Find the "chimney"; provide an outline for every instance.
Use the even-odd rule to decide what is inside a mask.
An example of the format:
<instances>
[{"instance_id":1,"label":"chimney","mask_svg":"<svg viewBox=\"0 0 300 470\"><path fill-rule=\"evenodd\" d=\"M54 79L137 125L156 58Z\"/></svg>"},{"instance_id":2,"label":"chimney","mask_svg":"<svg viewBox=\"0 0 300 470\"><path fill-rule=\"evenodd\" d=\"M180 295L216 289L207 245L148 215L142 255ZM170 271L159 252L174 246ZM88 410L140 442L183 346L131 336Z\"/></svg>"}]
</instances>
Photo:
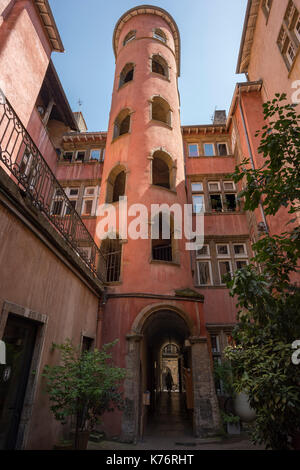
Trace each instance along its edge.
<instances>
[{"instance_id":1,"label":"chimney","mask_svg":"<svg viewBox=\"0 0 300 470\"><path fill-rule=\"evenodd\" d=\"M83 116L82 112L75 112L73 113L77 124L80 132L87 132L87 126Z\"/></svg>"},{"instance_id":2,"label":"chimney","mask_svg":"<svg viewBox=\"0 0 300 470\"><path fill-rule=\"evenodd\" d=\"M215 110L213 124L216 125L225 125L226 123L226 110Z\"/></svg>"}]
</instances>

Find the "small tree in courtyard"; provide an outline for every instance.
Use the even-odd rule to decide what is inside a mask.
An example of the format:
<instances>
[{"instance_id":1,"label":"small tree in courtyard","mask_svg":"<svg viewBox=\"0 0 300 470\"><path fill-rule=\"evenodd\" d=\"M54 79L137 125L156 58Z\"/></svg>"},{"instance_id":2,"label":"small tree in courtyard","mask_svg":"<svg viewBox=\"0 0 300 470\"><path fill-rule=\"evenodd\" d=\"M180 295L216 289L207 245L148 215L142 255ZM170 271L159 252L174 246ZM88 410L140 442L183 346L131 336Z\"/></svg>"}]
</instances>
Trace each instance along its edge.
<instances>
[{"instance_id":1,"label":"small tree in courtyard","mask_svg":"<svg viewBox=\"0 0 300 470\"><path fill-rule=\"evenodd\" d=\"M262 130L259 151L264 157L262 168L254 169L249 168L249 162L245 160L237 167L233 176L235 182L244 181L245 187L239 196L245 199L245 210L254 211L261 203L267 215L275 216L281 208L285 207L292 218L280 234L273 235L265 233L253 247L255 255L250 265L236 272L227 282L231 296L236 296L238 308L238 324L234 332L236 347L227 347L226 357L231 361L236 392L247 391L250 404L256 411L257 417L253 426L252 438L255 443L264 443L268 449L290 449L290 440L300 431L300 367L293 364L291 360L292 353L291 344L300 337L300 288L290 280L299 272L300 232L296 217L299 213L300 189L300 131L299 124L300 116L296 114L294 105L285 103L286 95L276 94L275 99L264 104L263 109L266 124Z\"/></svg>"},{"instance_id":2,"label":"small tree in courtyard","mask_svg":"<svg viewBox=\"0 0 300 470\"><path fill-rule=\"evenodd\" d=\"M112 411L116 408L122 409L123 401L119 388L125 376L125 370L112 365L110 350L116 342L104 345L101 350L96 349L92 351L81 352L80 348L74 346L69 339L63 344L59 345L53 344L54 348L60 352L61 360L60 364L52 366L46 365L42 376L46 379L46 390L49 395L52 411L56 419L65 425L72 417L75 421L75 448L78 448L80 431L87 430L92 431L103 413L107 411Z\"/></svg>"}]
</instances>

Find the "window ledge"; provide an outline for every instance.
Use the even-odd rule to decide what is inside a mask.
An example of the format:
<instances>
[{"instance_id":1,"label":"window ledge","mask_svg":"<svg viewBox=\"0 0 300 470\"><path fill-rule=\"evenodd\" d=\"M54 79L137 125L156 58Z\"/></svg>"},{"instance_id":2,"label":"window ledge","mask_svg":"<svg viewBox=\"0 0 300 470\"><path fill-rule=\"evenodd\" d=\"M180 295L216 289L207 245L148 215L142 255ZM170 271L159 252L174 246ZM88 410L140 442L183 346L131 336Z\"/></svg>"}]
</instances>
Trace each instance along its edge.
<instances>
[{"instance_id":1,"label":"window ledge","mask_svg":"<svg viewBox=\"0 0 300 470\"><path fill-rule=\"evenodd\" d=\"M98 217L94 216L81 214L81 217L85 219L95 219Z\"/></svg>"},{"instance_id":2,"label":"window ledge","mask_svg":"<svg viewBox=\"0 0 300 470\"><path fill-rule=\"evenodd\" d=\"M205 214L203 215L208 216L212 216L216 215L218 216L235 215L245 215L245 212L243 211L235 211L217 212L208 211L203 213ZM196 215L195 213L194 215Z\"/></svg>"},{"instance_id":3,"label":"window ledge","mask_svg":"<svg viewBox=\"0 0 300 470\"><path fill-rule=\"evenodd\" d=\"M169 78L159 73L151 71L151 75L153 75L158 78L160 78L164 80L169 82L170 84L171 80Z\"/></svg>"},{"instance_id":4,"label":"window ledge","mask_svg":"<svg viewBox=\"0 0 300 470\"><path fill-rule=\"evenodd\" d=\"M131 132L127 132L127 133L120 135L112 139L111 143L113 143L120 139L125 137L131 134Z\"/></svg>"},{"instance_id":5,"label":"window ledge","mask_svg":"<svg viewBox=\"0 0 300 470\"><path fill-rule=\"evenodd\" d=\"M152 184L150 184L150 187L155 188L157 189L166 191L173 194L177 195L177 191L173 189L163 187L163 186Z\"/></svg>"},{"instance_id":6,"label":"window ledge","mask_svg":"<svg viewBox=\"0 0 300 470\"><path fill-rule=\"evenodd\" d=\"M104 284L107 286L117 286L122 285L122 281L115 281L113 282L105 282Z\"/></svg>"},{"instance_id":7,"label":"window ledge","mask_svg":"<svg viewBox=\"0 0 300 470\"><path fill-rule=\"evenodd\" d=\"M152 122L152 123L160 125L170 130L173 130L173 127L166 123L165 122L153 119L152 118L150 122Z\"/></svg>"},{"instance_id":8,"label":"window ledge","mask_svg":"<svg viewBox=\"0 0 300 470\"><path fill-rule=\"evenodd\" d=\"M180 267L180 263L175 261L169 261L159 260L155 260L151 259L150 262L150 264L156 264L161 265L159 264L169 265L173 266Z\"/></svg>"},{"instance_id":9,"label":"window ledge","mask_svg":"<svg viewBox=\"0 0 300 470\"><path fill-rule=\"evenodd\" d=\"M213 286L205 285L197 285L197 283L194 287L198 289L219 289L228 290L228 288L224 285L211 285Z\"/></svg>"},{"instance_id":10,"label":"window ledge","mask_svg":"<svg viewBox=\"0 0 300 470\"><path fill-rule=\"evenodd\" d=\"M202 155L196 156L192 156L188 155L188 158L197 159L206 159L211 158L215 159L222 158L228 159L226 158L234 158L234 155L230 154L229 155L219 156L221 155L210 156Z\"/></svg>"}]
</instances>

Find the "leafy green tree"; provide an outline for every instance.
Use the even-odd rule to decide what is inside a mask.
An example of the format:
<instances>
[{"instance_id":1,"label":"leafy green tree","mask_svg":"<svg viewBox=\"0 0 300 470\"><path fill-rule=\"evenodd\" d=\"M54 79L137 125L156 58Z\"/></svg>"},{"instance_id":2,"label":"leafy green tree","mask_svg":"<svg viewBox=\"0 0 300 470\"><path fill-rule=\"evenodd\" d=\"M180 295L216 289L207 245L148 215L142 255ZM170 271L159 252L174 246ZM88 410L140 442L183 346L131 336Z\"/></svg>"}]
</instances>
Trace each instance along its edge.
<instances>
[{"instance_id":1,"label":"leafy green tree","mask_svg":"<svg viewBox=\"0 0 300 470\"><path fill-rule=\"evenodd\" d=\"M296 114L294 105L285 103L286 95L276 94L275 99L262 105L266 124L261 132L256 133L261 136L259 151L264 157L262 166L256 170L249 167L249 161L245 160L237 167L233 176L236 183L243 180L244 188L239 196L245 199L245 210L254 211L261 203L267 215L274 216L284 207L291 218L281 234L272 235L266 232L253 246L255 255L250 265L236 272L232 278L227 280L227 285L230 289L230 295L236 297L238 309L238 324L233 334L237 347L227 347L226 356L231 362L234 382L234 387L237 392L248 391L250 405L256 410L257 417L253 426L252 438L255 443L261 443L272 449L289 449L291 438L300 431L300 367L293 364L291 360L292 352L291 345L293 341L300 338L300 288L292 281L299 273L300 233L296 215L300 208L300 131L299 124L300 116Z\"/></svg>"},{"instance_id":2,"label":"leafy green tree","mask_svg":"<svg viewBox=\"0 0 300 470\"><path fill-rule=\"evenodd\" d=\"M114 366L109 351L116 343L116 341L103 346L101 350L96 349L92 351L81 352L80 348L74 346L69 339L64 344L58 345L54 343L53 347L59 351L61 359L60 364L51 366L46 365L42 374L46 381L46 391L48 392L52 411L56 419L64 425L68 423L70 418L75 419L76 426L75 433L75 448L78 448L79 432L86 429L93 430L101 415L107 411L113 411L116 407L121 410L123 401L119 388L125 376L125 370Z\"/></svg>"}]
</instances>

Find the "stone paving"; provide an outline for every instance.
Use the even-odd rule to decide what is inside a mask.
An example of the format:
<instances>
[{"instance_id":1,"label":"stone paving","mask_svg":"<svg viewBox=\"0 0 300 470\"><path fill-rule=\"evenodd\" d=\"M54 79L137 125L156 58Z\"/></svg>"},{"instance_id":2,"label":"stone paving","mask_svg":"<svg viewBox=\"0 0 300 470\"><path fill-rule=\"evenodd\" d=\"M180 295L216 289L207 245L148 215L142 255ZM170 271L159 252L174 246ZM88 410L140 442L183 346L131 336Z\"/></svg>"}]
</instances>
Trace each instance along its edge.
<instances>
[{"instance_id":1,"label":"stone paving","mask_svg":"<svg viewBox=\"0 0 300 470\"><path fill-rule=\"evenodd\" d=\"M162 393L155 414L153 414L147 425L145 434L142 440L134 444L126 444L111 440L105 440L98 443L93 442L89 442L88 450L164 450L172 450L176 451L181 450L197 451L206 450L263 450L263 446L254 446L250 441L246 434L232 437L227 435L220 437L215 437L203 439L193 437L192 431L191 420L187 414L181 397L179 393L172 393L170 397L167 393Z\"/></svg>"}]
</instances>

